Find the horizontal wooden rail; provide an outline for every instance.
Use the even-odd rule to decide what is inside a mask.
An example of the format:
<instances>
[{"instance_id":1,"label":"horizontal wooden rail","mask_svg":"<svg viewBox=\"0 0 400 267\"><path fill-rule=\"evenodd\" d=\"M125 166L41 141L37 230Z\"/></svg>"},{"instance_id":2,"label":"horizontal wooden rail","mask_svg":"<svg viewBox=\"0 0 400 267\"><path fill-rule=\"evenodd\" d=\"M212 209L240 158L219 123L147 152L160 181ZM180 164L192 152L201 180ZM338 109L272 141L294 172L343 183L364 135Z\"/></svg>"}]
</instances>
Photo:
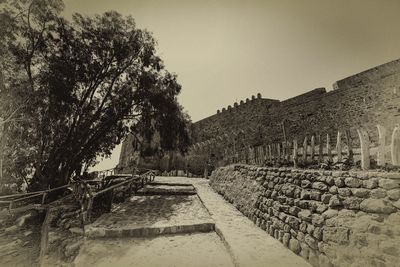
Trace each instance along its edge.
<instances>
[{"instance_id":1,"label":"horizontal wooden rail","mask_svg":"<svg viewBox=\"0 0 400 267\"><path fill-rule=\"evenodd\" d=\"M61 189L66 188L70 186L70 184L68 184L66 185L51 189L38 191L25 193L22 193L10 195L0 196L0 199L10 198L12 197L16 197L32 195L39 194L48 193ZM74 183L73 181L72 183Z\"/></svg>"},{"instance_id":2,"label":"horizontal wooden rail","mask_svg":"<svg viewBox=\"0 0 400 267\"><path fill-rule=\"evenodd\" d=\"M93 197L95 197L102 194L106 192L122 186L126 184L130 183L135 180L141 180L141 178L139 177L131 177L133 178L128 178L128 180L124 181L119 183L106 188L97 192L93 194Z\"/></svg>"}]
</instances>

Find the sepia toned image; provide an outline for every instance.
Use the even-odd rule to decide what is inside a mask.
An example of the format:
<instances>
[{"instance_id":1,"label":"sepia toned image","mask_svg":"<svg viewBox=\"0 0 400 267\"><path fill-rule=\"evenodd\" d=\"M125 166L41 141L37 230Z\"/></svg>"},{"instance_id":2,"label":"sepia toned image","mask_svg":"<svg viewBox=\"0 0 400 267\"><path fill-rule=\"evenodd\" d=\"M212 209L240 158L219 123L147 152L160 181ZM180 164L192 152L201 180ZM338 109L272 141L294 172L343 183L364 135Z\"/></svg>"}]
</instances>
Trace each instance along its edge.
<instances>
[{"instance_id":1,"label":"sepia toned image","mask_svg":"<svg viewBox=\"0 0 400 267\"><path fill-rule=\"evenodd\" d=\"M393 267L400 266L400 33L400 1L393 0L80 0L0 0L0 266L75 267L99 266L130 267Z\"/></svg>"}]
</instances>

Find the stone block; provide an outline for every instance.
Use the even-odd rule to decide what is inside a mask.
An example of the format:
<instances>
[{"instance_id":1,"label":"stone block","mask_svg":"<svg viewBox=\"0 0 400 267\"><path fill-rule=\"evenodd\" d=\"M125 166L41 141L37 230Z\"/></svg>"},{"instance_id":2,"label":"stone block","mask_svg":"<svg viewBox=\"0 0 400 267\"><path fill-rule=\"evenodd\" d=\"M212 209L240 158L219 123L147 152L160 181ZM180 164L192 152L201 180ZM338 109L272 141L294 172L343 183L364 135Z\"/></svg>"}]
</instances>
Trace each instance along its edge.
<instances>
[{"instance_id":1,"label":"stone block","mask_svg":"<svg viewBox=\"0 0 400 267\"><path fill-rule=\"evenodd\" d=\"M400 209L400 200L399 200L393 203L394 208L395 207L398 209Z\"/></svg>"},{"instance_id":2,"label":"stone block","mask_svg":"<svg viewBox=\"0 0 400 267\"><path fill-rule=\"evenodd\" d=\"M340 187L344 187L345 185L345 184L342 178L338 177L336 178L335 179L335 185L340 188Z\"/></svg>"},{"instance_id":3,"label":"stone block","mask_svg":"<svg viewBox=\"0 0 400 267\"><path fill-rule=\"evenodd\" d=\"M310 198L311 200L315 200L319 201L321 198L322 193L318 191L314 190L310 192Z\"/></svg>"},{"instance_id":4,"label":"stone block","mask_svg":"<svg viewBox=\"0 0 400 267\"><path fill-rule=\"evenodd\" d=\"M315 228L312 224L309 224L308 223L306 232L311 235L313 232Z\"/></svg>"},{"instance_id":5,"label":"stone block","mask_svg":"<svg viewBox=\"0 0 400 267\"><path fill-rule=\"evenodd\" d=\"M282 238L282 242L287 248L289 245L289 240L291 239L291 235L288 233L284 233Z\"/></svg>"},{"instance_id":6,"label":"stone block","mask_svg":"<svg viewBox=\"0 0 400 267\"><path fill-rule=\"evenodd\" d=\"M380 179L379 182L379 187L383 188L387 190L393 189L395 188L399 188L400 186L400 180L386 179Z\"/></svg>"},{"instance_id":7,"label":"stone block","mask_svg":"<svg viewBox=\"0 0 400 267\"><path fill-rule=\"evenodd\" d=\"M301 192L300 199L303 200L309 200L310 198L310 191L306 190L302 190Z\"/></svg>"},{"instance_id":8,"label":"stone block","mask_svg":"<svg viewBox=\"0 0 400 267\"><path fill-rule=\"evenodd\" d=\"M392 213L396 211L396 209L389 201L381 199L366 199L362 201L360 205L360 209L365 212L377 213L384 214L388 214Z\"/></svg>"},{"instance_id":9,"label":"stone block","mask_svg":"<svg viewBox=\"0 0 400 267\"><path fill-rule=\"evenodd\" d=\"M324 227L323 234L323 241L326 242L332 242L343 245L348 244L349 240L349 229L344 227Z\"/></svg>"},{"instance_id":10,"label":"stone block","mask_svg":"<svg viewBox=\"0 0 400 267\"><path fill-rule=\"evenodd\" d=\"M339 188L338 191L339 196L343 197L347 197L351 196L351 190L348 188Z\"/></svg>"},{"instance_id":11,"label":"stone block","mask_svg":"<svg viewBox=\"0 0 400 267\"><path fill-rule=\"evenodd\" d=\"M387 191L387 195L389 198L390 199L396 201L400 199L400 189L396 188L397 189L392 189Z\"/></svg>"},{"instance_id":12,"label":"stone block","mask_svg":"<svg viewBox=\"0 0 400 267\"><path fill-rule=\"evenodd\" d=\"M344 181L346 186L353 188L357 188L361 186L362 185L362 181L360 179L351 177L346 177Z\"/></svg>"},{"instance_id":13,"label":"stone block","mask_svg":"<svg viewBox=\"0 0 400 267\"><path fill-rule=\"evenodd\" d=\"M305 237L305 243L313 249L316 250L318 249L318 243L311 235L307 234Z\"/></svg>"},{"instance_id":14,"label":"stone block","mask_svg":"<svg viewBox=\"0 0 400 267\"><path fill-rule=\"evenodd\" d=\"M297 240L299 240L300 242L304 242L304 240L305 236L303 232L298 232L297 234L297 238L296 236Z\"/></svg>"},{"instance_id":15,"label":"stone block","mask_svg":"<svg viewBox=\"0 0 400 267\"><path fill-rule=\"evenodd\" d=\"M325 205L323 204L319 204L318 202L316 210L317 213L322 213L328 209L329 208Z\"/></svg>"},{"instance_id":16,"label":"stone block","mask_svg":"<svg viewBox=\"0 0 400 267\"><path fill-rule=\"evenodd\" d=\"M299 254L301 250L301 249L299 241L293 238L291 240L290 238L289 245L289 249L293 251L294 253Z\"/></svg>"},{"instance_id":17,"label":"stone block","mask_svg":"<svg viewBox=\"0 0 400 267\"><path fill-rule=\"evenodd\" d=\"M311 211L307 210L302 210L302 211L298 213L298 217L302 220L307 222L311 222L312 220L312 215Z\"/></svg>"},{"instance_id":18,"label":"stone block","mask_svg":"<svg viewBox=\"0 0 400 267\"><path fill-rule=\"evenodd\" d=\"M329 207L334 208L334 207L338 207L342 206L342 202L341 201L338 197L338 195L337 197L336 195L332 197L329 202Z\"/></svg>"},{"instance_id":19,"label":"stone block","mask_svg":"<svg viewBox=\"0 0 400 267\"><path fill-rule=\"evenodd\" d=\"M297 231L296 231L292 229L290 229L290 233L292 237L297 238Z\"/></svg>"},{"instance_id":20,"label":"stone block","mask_svg":"<svg viewBox=\"0 0 400 267\"><path fill-rule=\"evenodd\" d=\"M310 201L306 200L302 200L298 202L298 206L303 209L308 209L310 206Z\"/></svg>"},{"instance_id":21,"label":"stone block","mask_svg":"<svg viewBox=\"0 0 400 267\"><path fill-rule=\"evenodd\" d=\"M370 197L376 199L378 199L385 198L387 194L385 190L381 188L377 188L370 191Z\"/></svg>"},{"instance_id":22,"label":"stone block","mask_svg":"<svg viewBox=\"0 0 400 267\"><path fill-rule=\"evenodd\" d=\"M329 201L332 196L333 195L329 194L326 193L322 195L321 198L322 203L327 204L329 204Z\"/></svg>"},{"instance_id":23,"label":"stone block","mask_svg":"<svg viewBox=\"0 0 400 267\"><path fill-rule=\"evenodd\" d=\"M351 191L354 196L362 198L367 198L369 196L370 190L363 188L352 188Z\"/></svg>"},{"instance_id":24,"label":"stone block","mask_svg":"<svg viewBox=\"0 0 400 267\"><path fill-rule=\"evenodd\" d=\"M325 219L329 219L338 215L338 210L331 209L327 209L329 210L325 211L322 215Z\"/></svg>"},{"instance_id":25,"label":"stone block","mask_svg":"<svg viewBox=\"0 0 400 267\"><path fill-rule=\"evenodd\" d=\"M300 224L300 231L303 233L307 233L307 230L308 224L304 222Z\"/></svg>"},{"instance_id":26,"label":"stone block","mask_svg":"<svg viewBox=\"0 0 400 267\"><path fill-rule=\"evenodd\" d=\"M313 214L312 217L312 224L318 226L319 226L323 225L324 221L324 217L321 215L317 214Z\"/></svg>"},{"instance_id":27,"label":"stone block","mask_svg":"<svg viewBox=\"0 0 400 267\"><path fill-rule=\"evenodd\" d=\"M360 206L360 203L364 200L361 198L354 197L350 197L345 199L344 199L342 203L343 203L343 206L347 209L355 210L359 210Z\"/></svg>"},{"instance_id":28,"label":"stone block","mask_svg":"<svg viewBox=\"0 0 400 267\"><path fill-rule=\"evenodd\" d=\"M328 186L325 183L321 182L315 182L312 184L312 188L315 189L322 191L326 191L328 190Z\"/></svg>"},{"instance_id":29,"label":"stone block","mask_svg":"<svg viewBox=\"0 0 400 267\"><path fill-rule=\"evenodd\" d=\"M287 216L285 223L286 222L289 226L290 224L290 227L296 230L298 230L299 229L300 221L299 219L293 216Z\"/></svg>"},{"instance_id":30,"label":"stone block","mask_svg":"<svg viewBox=\"0 0 400 267\"><path fill-rule=\"evenodd\" d=\"M333 194L337 194L338 192L338 187L334 185L335 186L331 186L329 189L329 193Z\"/></svg>"},{"instance_id":31,"label":"stone block","mask_svg":"<svg viewBox=\"0 0 400 267\"><path fill-rule=\"evenodd\" d=\"M373 189L378 187L378 179L371 179L363 181L363 187L369 189Z\"/></svg>"},{"instance_id":32,"label":"stone block","mask_svg":"<svg viewBox=\"0 0 400 267\"><path fill-rule=\"evenodd\" d=\"M294 216L297 216L298 214L301 210L299 207L293 206L289 208L289 213Z\"/></svg>"},{"instance_id":33,"label":"stone block","mask_svg":"<svg viewBox=\"0 0 400 267\"><path fill-rule=\"evenodd\" d=\"M315 239L319 241L323 240L322 239L323 233L323 231L321 227L315 227L315 228L312 234Z\"/></svg>"},{"instance_id":34,"label":"stone block","mask_svg":"<svg viewBox=\"0 0 400 267\"><path fill-rule=\"evenodd\" d=\"M302 180L301 183L301 187L304 188L310 188L312 184L309 180Z\"/></svg>"},{"instance_id":35,"label":"stone block","mask_svg":"<svg viewBox=\"0 0 400 267\"><path fill-rule=\"evenodd\" d=\"M305 244L301 243L300 246L301 246L301 250L299 255L305 259L308 260L310 251L310 248Z\"/></svg>"},{"instance_id":36,"label":"stone block","mask_svg":"<svg viewBox=\"0 0 400 267\"><path fill-rule=\"evenodd\" d=\"M335 179L332 177L326 177L325 181L328 185L333 186L335 183Z\"/></svg>"},{"instance_id":37,"label":"stone block","mask_svg":"<svg viewBox=\"0 0 400 267\"><path fill-rule=\"evenodd\" d=\"M288 215L283 212L281 212L278 217L281 221L285 221Z\"/></svg>"}]
</instances>

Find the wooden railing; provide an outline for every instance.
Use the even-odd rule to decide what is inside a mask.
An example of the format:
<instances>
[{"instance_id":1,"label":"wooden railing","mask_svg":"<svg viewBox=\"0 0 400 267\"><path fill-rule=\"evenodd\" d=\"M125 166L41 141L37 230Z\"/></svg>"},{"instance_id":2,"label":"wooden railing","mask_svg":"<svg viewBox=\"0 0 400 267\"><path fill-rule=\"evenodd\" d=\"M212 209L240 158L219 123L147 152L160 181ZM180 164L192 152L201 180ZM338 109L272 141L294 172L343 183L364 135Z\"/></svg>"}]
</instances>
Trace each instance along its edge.
<instances>
[{"instance_id":1,"label":"wooden railing","mask_svg":"<svg viewBox=\"0 0 400 267\"><path fill-rule=\"evenodd\" d=\"M22 208L26 209L37 208L35 209L45 208L49 194L69 188L76 200L80 202L82 211L84 216L89 213L90 214L94 198L98 197L98 196L117 188L125 186L129 187L130 194L134 191L144 186L148 181L153 181L155 177L155 173L152 169L140 175L128 174L116 177L121 180L119 180L115 183L105 178L110 176L101 176L101 178L94 180L82 180L72 181L66 185L51 189L33 192L0 196L0 206L7 206L10 212L18 208ZM103 173L115 174L111 169Z\"/></svg>"},{"instance_id":2,"label":"wooden railing","mask_svg":"<svg viewBox=\"0 0 400 267\"><path fill-rule=\"evenodd\" d=\"M73 190L76 199L80 202L81 206L82 218L84 224L90 223L91 219L91 215L93 207L94 200L99 197L107 193L113 194L114 189L124 188L123 187L127 188L128 196L132 195L132 192L135 192L146 185L149 181L154 181L155 175L154 171L151 170L139 175L126 176L125 179L120 177L119 179L124 179L113 184L112 182L105 184L105 180L100 181L106 186L99 187L102 189L94 191L92 186L89 184L94 181L87 182L83 181L83 183L79 184L79 188ZM103 203L110 207L112 203ZM112 202L112 197L107 200Z\"/></svg>"},{"instance_id":3,"label":"wooden railing","mask_svg":"<svg viewBox=\"0 0 400 267\"><path fill-rule=\"evenodd\" d=\"M30 207L34 206L39 207L45 204L46 204L47 196L51 193L65 189L71 186L71 183L66 185L51 189L27 193L23 193L10 195L0 196L0 206L7 205L8 209L10 211L18 207L14 207L18 204L21 203L26 204L22 206L25 208L29 208L26 206L30 206ZM36 203L38 198L39 199L40 199L39 203Z\"/></svg>"}]
</instances>

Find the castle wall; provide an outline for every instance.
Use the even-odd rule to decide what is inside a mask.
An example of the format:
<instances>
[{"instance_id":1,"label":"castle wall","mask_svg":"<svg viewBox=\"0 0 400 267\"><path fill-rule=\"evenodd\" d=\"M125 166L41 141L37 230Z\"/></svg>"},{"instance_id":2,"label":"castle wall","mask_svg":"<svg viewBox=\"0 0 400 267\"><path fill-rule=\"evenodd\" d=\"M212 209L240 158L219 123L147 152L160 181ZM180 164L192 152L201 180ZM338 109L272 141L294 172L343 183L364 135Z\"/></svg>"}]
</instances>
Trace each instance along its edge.
<instances>
[{"instance_id":1,"label":"castle wall","mask_svg":"<svg viewBox=\"0 0 400 267\"><path fill-rule=\"evenodd\" d=\"M231 147L240 130L244 131L244 143L249 146L282 142L286 140L292 142L295 138L301 144L306 136L322 136L321 142L325 142L326 134L330 134L330 141L333 146L336 141L335 137L338 131L349 133L349 140L343 140L346 144L350 142L355 146L360 145L356 130L361 128L368 131L372 145L376 145L378 140L377 124L384 126L390 133L400 121L400 60L396 60L338 81L334 85L334 90L328 92L323 88L319 88L299 96L280 102L276 100L256 99L247 103L229 109L202 120L193 124L194 143L200 143L226 134L232 136L217 142L221 149L217 150L214 143L210 147L223 155L221 148ZM210 153L210 149L202 149L204 153Z\"/></svg>"},{"instance_id":2,"label":"castle wall","mask_svg":"<svg viewBox=\"0 0 400 267\"><path fill-rule=\"evenodd\" d=\"M193 143L201 142L223 134L228 131L238 131L250 128L252 129L257 127L259 122L263 119L264 115L268 110L268 108L279 102L278 100L264 99L260 97L260 98L247 99L246 101L241 101L241 103L236 103L232 106L229 106L216 114L196 122L192 126L192 139Z\"/></svg>"}]
</instances>

